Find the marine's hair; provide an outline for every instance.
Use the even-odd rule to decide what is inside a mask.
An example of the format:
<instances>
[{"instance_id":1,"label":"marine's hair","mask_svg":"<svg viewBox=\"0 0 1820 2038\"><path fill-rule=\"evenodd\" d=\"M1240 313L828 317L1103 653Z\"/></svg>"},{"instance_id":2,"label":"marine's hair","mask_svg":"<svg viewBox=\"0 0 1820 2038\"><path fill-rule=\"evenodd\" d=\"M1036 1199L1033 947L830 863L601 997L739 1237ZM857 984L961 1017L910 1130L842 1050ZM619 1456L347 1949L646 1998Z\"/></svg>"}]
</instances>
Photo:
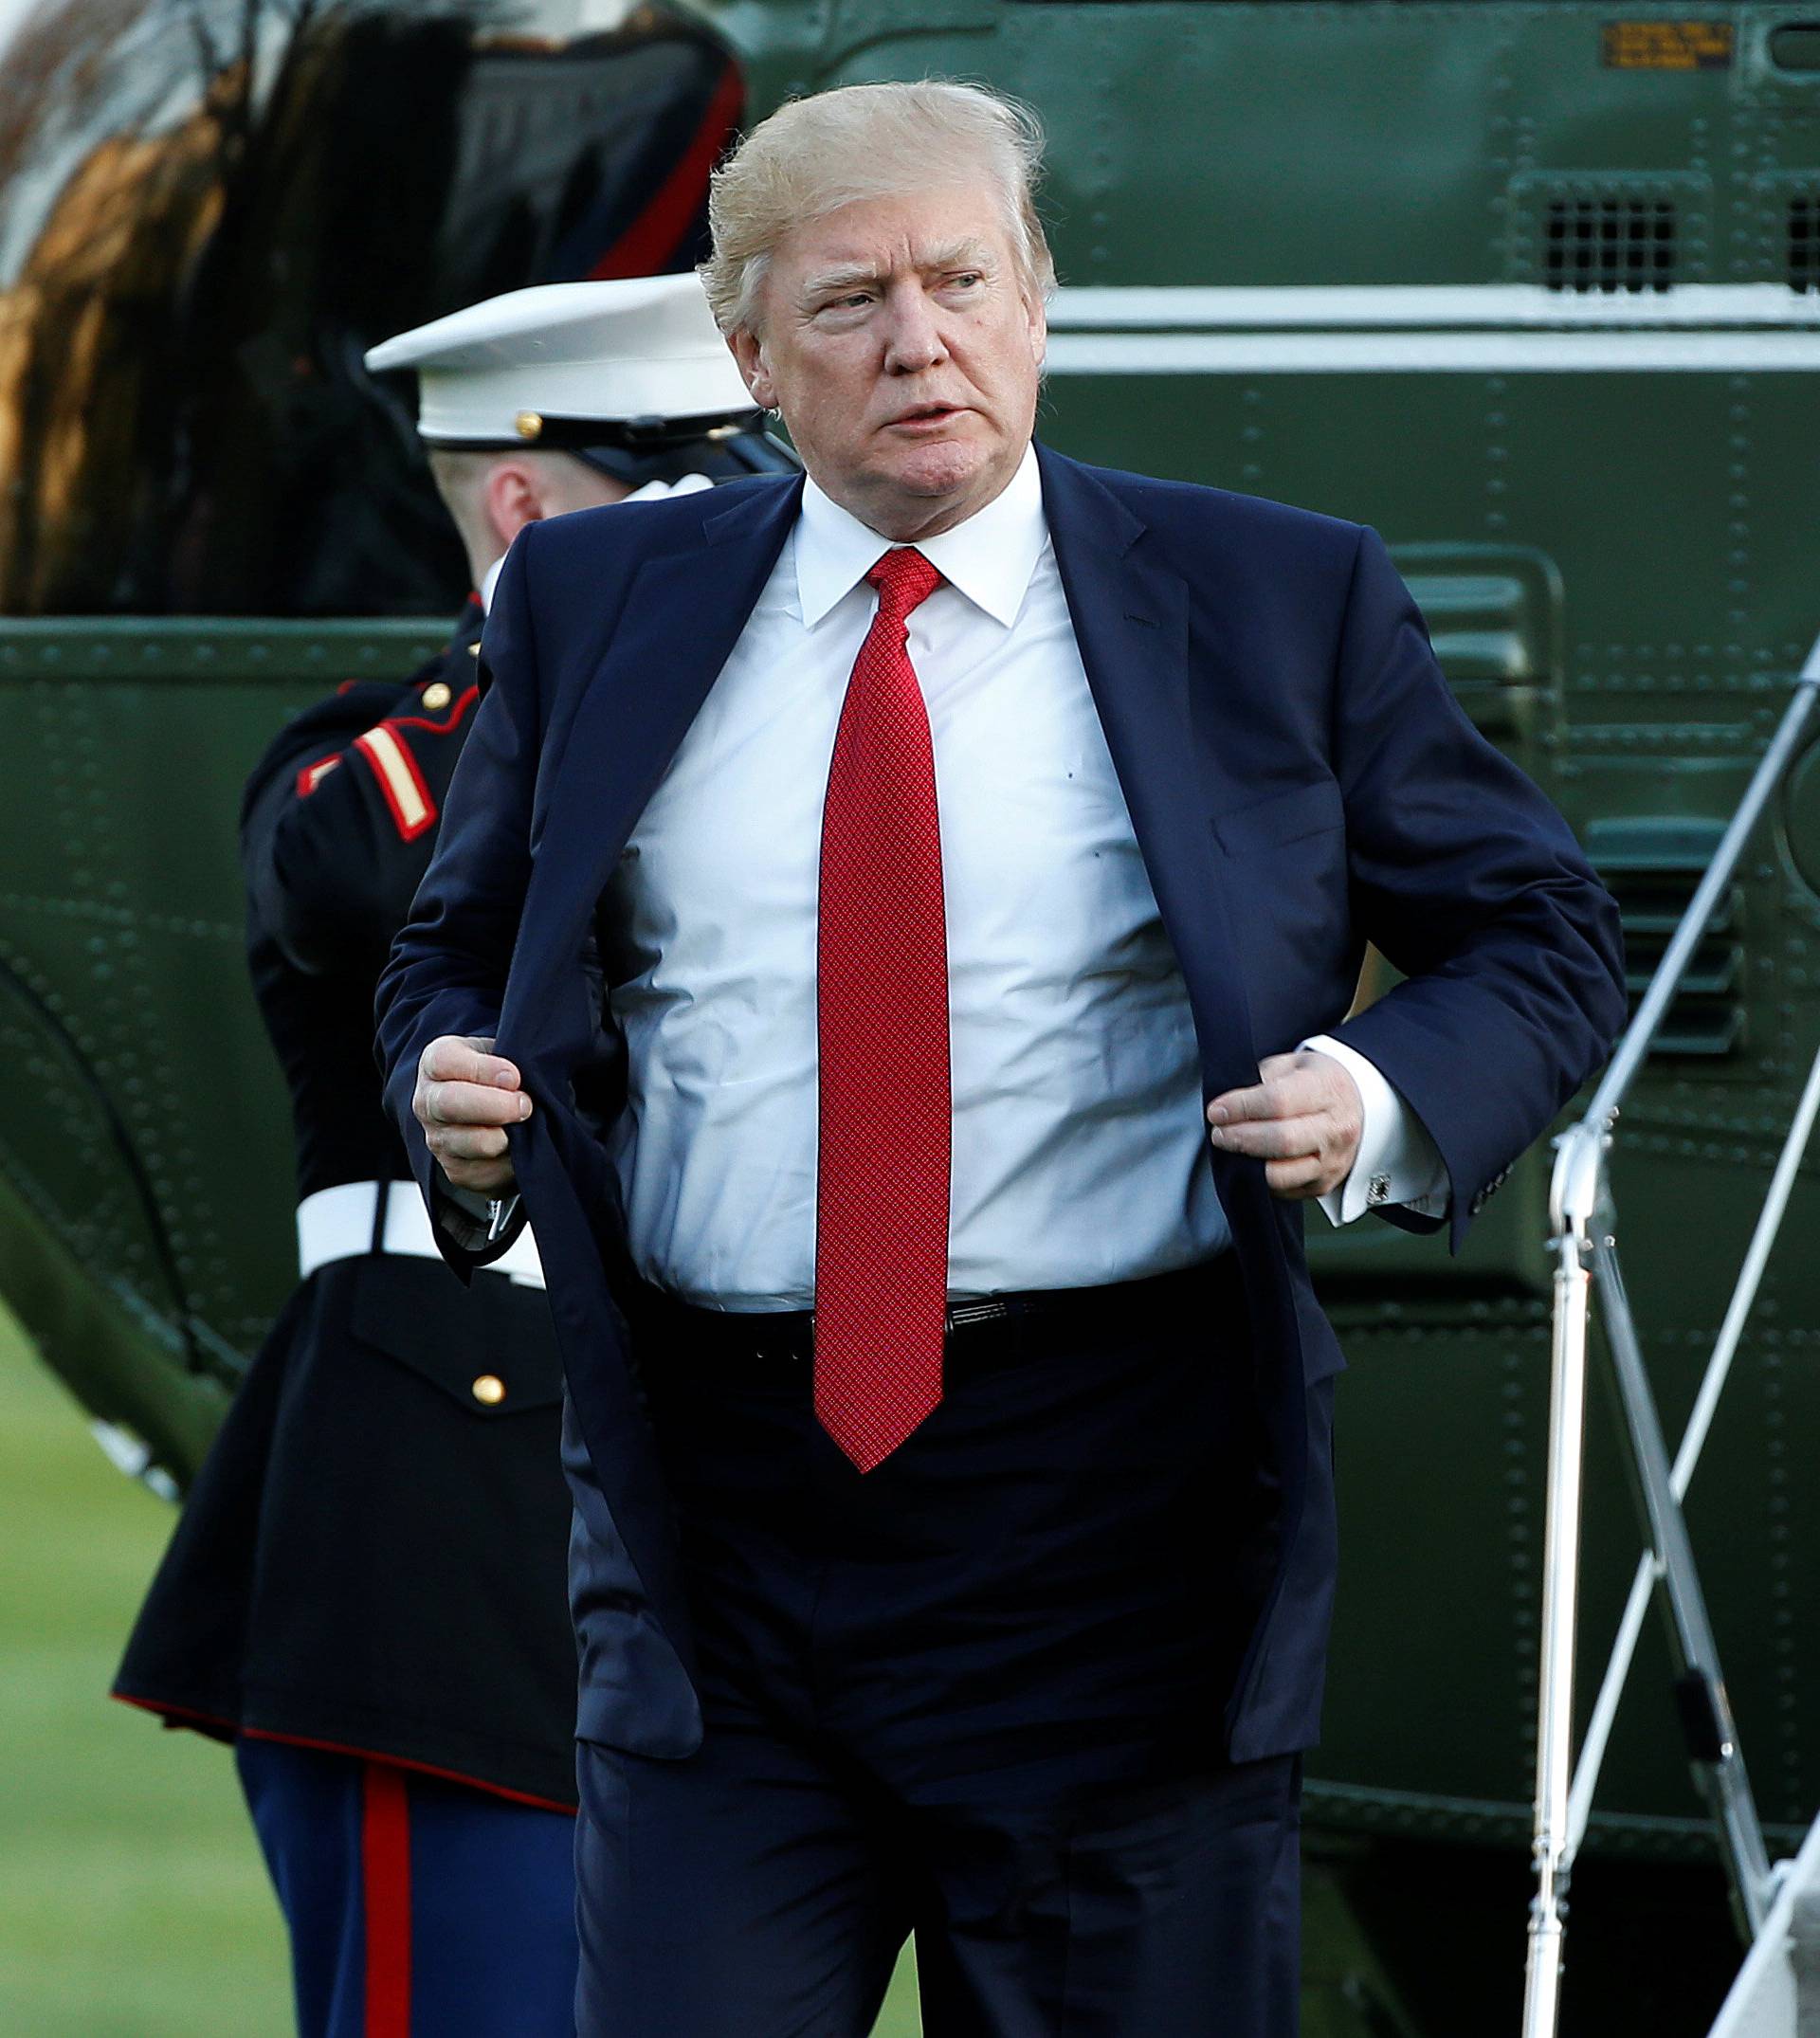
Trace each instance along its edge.
<instances>
[{"instance_id":1,"label":"marine's hair","mask_svg":"<svg viewBox=\"0 0 1820 2038\"><path fill-rule=\"evenodd\" d=\"M977 85L930 80L849 85L788 102L757 126L713 175L708 202L713 254L699 269L714 317L724 335L742 329L756 333L757 301L772 255L788 230L855 201L914 194L983 174L999 193L1022 282L1033 297L1046 300L1056 284L1053 263L1033 201L1042 168L1043 134L1037 116L1024 104Z\"/></svg>"},{"instance_id":2,"label":"marine's hair","mask_svg":"<svg viewBox=\"0 0 1820 2038\"><path fill-rule=\"evenodd\" d=\"M552 512L584 506L598 499L599 480L594 470L567 451L530 447L462 447L432 445L426 447L431 475L468 557L476 580L500 549L500 539L486 510L485 484L493 466L505 460L528 468L541 478L543 490L552 502ZM586 483L586 493L577 493L577 483Z\"/></svg>"}]
</instances>

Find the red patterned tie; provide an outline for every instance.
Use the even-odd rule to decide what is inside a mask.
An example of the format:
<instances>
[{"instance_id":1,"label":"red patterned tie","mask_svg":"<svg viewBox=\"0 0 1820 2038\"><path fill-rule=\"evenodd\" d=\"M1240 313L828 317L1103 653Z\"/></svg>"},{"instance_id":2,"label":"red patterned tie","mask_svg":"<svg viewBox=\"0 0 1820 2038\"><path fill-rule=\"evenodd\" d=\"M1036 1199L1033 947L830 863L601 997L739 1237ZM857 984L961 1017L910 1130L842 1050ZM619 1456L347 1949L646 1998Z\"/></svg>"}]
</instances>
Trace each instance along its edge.
<instances>
[{"instance_id":1,"label":"red patterned tie","mask_svg":"<svg viewBox=\"0 0 1820 2038\"><path fill-rule=\"evenodd\" d=\"M936 785L928 714L906 648L908 616L942 577L916 549L889 551L868 573L880 604L851 674L838 727L827 792L821 848L818 963L819 1128L813 1399L819 1422L863 1473L881 1464L940 1401L948 1256L951 1117L948 972Z\"/></svg>"}]
</instances>

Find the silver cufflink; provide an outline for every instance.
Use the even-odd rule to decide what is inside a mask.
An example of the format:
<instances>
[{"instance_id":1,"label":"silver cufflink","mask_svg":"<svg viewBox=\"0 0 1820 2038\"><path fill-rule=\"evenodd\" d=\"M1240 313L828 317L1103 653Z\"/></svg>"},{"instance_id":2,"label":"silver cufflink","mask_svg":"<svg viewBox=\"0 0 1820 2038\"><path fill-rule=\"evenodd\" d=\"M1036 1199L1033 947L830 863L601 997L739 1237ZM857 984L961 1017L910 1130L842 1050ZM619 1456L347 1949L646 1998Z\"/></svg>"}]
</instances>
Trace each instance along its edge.
<instances>
[{"instance_id":1,"label":"silver cufflink","mask_svg":"<svg viewBox=\"0 0 1820 2038\"><path fill-rule=\"evenodd\" d=\"M1390 1179L1388 1174L1380 1173L1373 1175L1369 1179L1367 1196L1368 1204L1374 1206L1388 1202L1390 1193Z\"/></svg>"}]
</instances>

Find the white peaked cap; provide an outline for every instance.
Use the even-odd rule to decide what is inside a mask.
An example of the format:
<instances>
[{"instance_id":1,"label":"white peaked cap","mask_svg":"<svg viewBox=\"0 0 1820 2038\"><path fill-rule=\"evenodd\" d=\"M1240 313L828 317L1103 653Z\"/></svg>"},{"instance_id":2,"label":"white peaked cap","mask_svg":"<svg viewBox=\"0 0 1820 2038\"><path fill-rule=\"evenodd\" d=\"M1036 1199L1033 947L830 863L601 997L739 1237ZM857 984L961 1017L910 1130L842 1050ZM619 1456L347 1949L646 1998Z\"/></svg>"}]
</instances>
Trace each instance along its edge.
<instances>
[{"instance_id":1,"label":"white peaked cap","mask_svg":"<svg viewBox=\"0 0 1820 2038\"><path fill-rule=\"evenodd\" d=\"M537 444L545 426L579 424L719 416L755 409L712 317L698 277L685 273L638 279L538 285L489 299L387 340L365 354L365 365L373 373L411 369L419 374L419 432L428 442L451 445Z\"/></svg>"}]
</instances>

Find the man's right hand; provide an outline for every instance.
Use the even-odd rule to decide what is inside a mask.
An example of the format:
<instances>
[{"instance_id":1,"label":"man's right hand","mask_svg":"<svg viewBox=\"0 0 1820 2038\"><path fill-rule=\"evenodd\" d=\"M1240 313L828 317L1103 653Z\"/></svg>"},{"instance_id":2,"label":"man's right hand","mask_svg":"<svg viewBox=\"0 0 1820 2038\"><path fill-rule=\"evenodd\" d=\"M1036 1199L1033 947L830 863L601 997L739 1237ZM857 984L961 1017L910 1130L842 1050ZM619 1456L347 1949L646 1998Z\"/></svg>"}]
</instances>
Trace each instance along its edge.
<instances>
[{"instance_id":1,"label":"man's right hand","mask_svg":"<svg viewBox=\"0 0 1820 2038\"><path fill-rule=\"evenodd\" d=\"M492 1055L493 1039L443 1036L429 1043L421 1056L411 1109L425 1131L427 1146L452 1186L491 1195L509 1190L515 1181L504 1127L530 1117L533 1102L521 1090L519 1069L511 1063Z\"/></svg>"}]
</instances>

